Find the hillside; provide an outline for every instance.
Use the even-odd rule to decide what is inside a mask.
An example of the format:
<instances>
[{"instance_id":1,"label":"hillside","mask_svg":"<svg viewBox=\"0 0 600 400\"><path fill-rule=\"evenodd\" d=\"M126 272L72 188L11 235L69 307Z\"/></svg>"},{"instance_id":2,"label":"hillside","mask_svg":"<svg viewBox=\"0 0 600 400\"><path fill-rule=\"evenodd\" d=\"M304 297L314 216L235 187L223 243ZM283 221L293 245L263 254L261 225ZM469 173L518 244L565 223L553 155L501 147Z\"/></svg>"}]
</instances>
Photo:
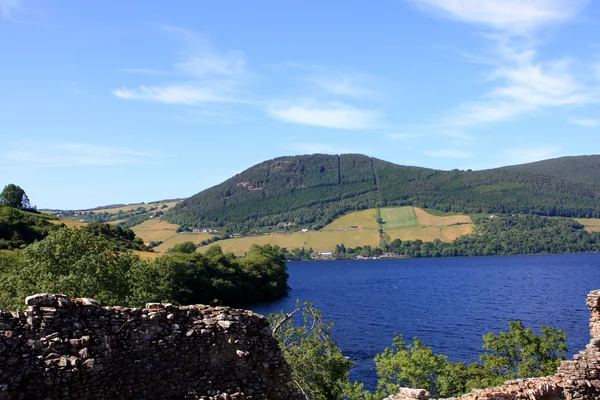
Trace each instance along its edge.
<instances>
[{"instance_id":1,"label":"hillside","mask_svg":"<svg viewBox=\"0 0 600 400\"><path fill-rule=\"evenodd\" d=\"M302 156L281 157L258 164L216 186L203 191L179 203L165 213L163 218L169 222L190 227L214 227L233 232L250 232L287 223L319 229L330 223L337 217L350 211L372 208L409 205L417 207L464 213L518 213L585 218L600 218L600 156L565 157L541 162L479 171L445 171L398 165L362 155L350 154L340 156L315 154Z\"/></svg>"},{"instance_id":2,"label":"hillside","mask_svg":"<svg viewBox=\"0 0 600 400\"><path fill-rule=\"evenodd\" d=\"M430 241L437 240L447 242L472 232L474 225L470 217L465 215L441 216L434 216L418 208L408 207L392 207L394 208L370 209L349 213L335 220L318 231L308 230L304 232L300 231L262 234L238 238L234 238L218 241L224 252L231 252L238 256L243 256L253 244L268 245L275 245L289 250L299 248L312 249L316 251L331 251L338 245L343 244L347 247L368 246L374 248L381 245L380 230L388 242L396 239ZM179 234L179 237L199 243L198 239L190 234ZM200 252L207 251L211 245L200 246ZM381 215L381 225L377 221L378 211Z\"/></svg>"}]
</instances>

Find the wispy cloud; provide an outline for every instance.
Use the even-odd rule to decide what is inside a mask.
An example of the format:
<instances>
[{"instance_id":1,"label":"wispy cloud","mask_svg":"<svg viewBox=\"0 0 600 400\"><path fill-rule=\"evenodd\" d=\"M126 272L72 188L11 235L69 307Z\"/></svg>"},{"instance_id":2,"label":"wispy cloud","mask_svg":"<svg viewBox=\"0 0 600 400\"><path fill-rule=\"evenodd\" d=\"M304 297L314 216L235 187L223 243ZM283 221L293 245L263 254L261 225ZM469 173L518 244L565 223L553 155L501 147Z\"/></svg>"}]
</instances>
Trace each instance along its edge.
<instances>
[{"instance_id":1,"label":"wispy cloud","mask_svg":"<svg viewBox=\"0 0 600 400\"><path fill-rule=\"evenodd\" d=\"M589 71L593 66L585 66L570 58L545 60L538 54L536 34L544 27L563 23L575 17L592 0L500 0L490 1L468 0L411 0L415 5L427 10L458 21L474 24L490 31L484 36L493 42L491 54L487 56L469 56L470 61L475 60L491 68L486 77L491 87L478 99L461 104L442 121L450 127L467 127L510 120L545 109L569 106L577 106L600 102L600 80Z\"/></svg>"},{"instance_id":2,"label":"wispy cloud","mask_svg":"<svg viewBox=\"0 0 600 400\"><path fill-rule=\"evenodd\" d=\"M571 123L577 125L585 127L595 127L600 126L600 120L596 119L580 118L575 118L570 120Z\"/></svg>"},{"instance_id":3,"label":"wispy cloud","mask_svg":"<svg viewBox=\"0 0 600 400\"><path fill-rule=\"evenodd\" d=\"M215 50L207 40L192 32L181 28L171 27L163 27L164 31L174 34L185 43L185 48L180 52L179 59L173 63L173 69L169 71L156 70L151 68L126 68L122 71L156 76L165 75L174 75L180 78L181 82L157 83L142 85L135 88L122 87L113 91L114 96L124 99L154 101L171 104L200 105L206 103L229 102L243 102L239 90L244 81L244 77L246 73L246 56L240 51L219 52Z\"/></svg>"},{"instance_id":4,"label":"wispy cloud","mask_svg":"<svg viewBox=\"0 0 600 400\"><path fill-rule=\"evenodd\" d=\"M372 129L378 126L379 112L372 110L356 108L347 104L336 102L321 102L311 99L307 100L304 99L300 100L273 103L268 109L269 116L287 122L313 126L351 130Z\"/></svg>"},{"instance_id":5,"label":"wispy cloud","mask_svg":"<svg viewBox=\"0 0 600 400\"><path fill-rule=\"evenodd\" d=\"M319 153L328 154L351 154L355 153L366 154L374 154L374 152L370 150L363 147L355 147L341 146L328 144L318 143L314 143L298 142L296 143L290 143L283 145L284 148L295 152L299 152L309 154Z\"/></svg>"},{"instance_id":6,"label":"wispy cloud","mask_svg":"<svg viewBox=\"0 0 600 400\"><path fill-rule=\"evenodd\" d=\"M572 18L582 10L592 0L495 0L491 1L471 0L411 0L416 5L429 11L460 21L475 24L486 28L490 28L513 35L529 35L539 28L562 23Z\"/></svg>"},{"instance_id":7,"label":"wispy cloud","mask_svg":"<svg viewBox=\"0 0 600 400\"><path fill-rule=\"evenodd\" d=\"M432 150L426 151L423 153L431 157L448 158L471 158L472 154L471 153L455 149L441 149L437 150Z\"/></svg>"},{"instance_id":8,"label":"wispy cloud","mask_svg":"<svg viewBox=\"0 0 600 400\"><path fill-rule=\"evenodd\" d=\"M367 81L372 80L372 78L368 78L363 75L344 73L322 73L306 77L305 80L313 85L329 94L358 98L371 97L374 93Z\"/></svg>"},{"instance_id":9,"label":"wispy cloud","mask_svg":"<svg viewBox=\"0 0 600 400\"><path fill-rule=\"evenodd\" d=\"M57 167L94 166L103 166L129 164L136 164L156 157L152 153L110 146L70 142L54 143L38 143L26 142L15 145L11 150L0 154L1 163L9 163L14 166Z\"/></svg>"},{"instance_id":10,"label":"wispy cloud","mask_svg":"<svg viewBox=\"0 0 600 400\"><path fill-rule=\"evenodd\" d=\"M185 83L187 84L158 86L141 86L136 89L118 89L113 92L115 96L123 99L136 100L143 100L154 101L171 104L176 104L197 105L205 103L232 102L241 102L233 94L230 94L226 88L204 86L192 83Z\"/></svg>"}]
</instances>

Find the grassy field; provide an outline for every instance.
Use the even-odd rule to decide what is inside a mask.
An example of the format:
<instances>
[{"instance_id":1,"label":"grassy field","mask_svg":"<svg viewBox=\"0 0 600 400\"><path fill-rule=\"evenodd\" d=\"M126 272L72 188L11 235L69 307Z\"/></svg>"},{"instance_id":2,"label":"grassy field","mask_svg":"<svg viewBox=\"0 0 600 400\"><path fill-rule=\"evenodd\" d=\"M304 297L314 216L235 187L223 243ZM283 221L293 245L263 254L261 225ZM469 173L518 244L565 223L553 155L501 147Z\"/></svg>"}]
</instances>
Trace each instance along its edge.
<instances>
[{"instance_id":1,"label":"grassy field","mask_svg":"<svg viewBox=\"0 0 600 400\"><path fill-rule=\"evenodd\" d=\"M381 208L380 211L380 215L383 222L383 228L385 231L394 229L418 226L417 217L413 207L407 206L405 207Z\"/></svg>"},{"instance_id":2,"label":"grassy field","mask_svg":"<svg viewBox=\"0 0 600 400\"><path fill-rule=\"evenodd\" d=\"M439 216L433 215L419 208L414 208L414 212L416 216L418 225L425 226L436 226L440 227L449 226L457 224L472 224L472 221L470 217L466 215L459 215Z\"/></svg>"},{"instance_id":3,"label":"grassy field","mask_svg":"<svg viewBox=\"0 0 600 400\"><path fill-rule=\"evenodd\" d=\"M171 201L169 202L159 202L147 203L131 204L120 207L114 208L105 208L90 210L84 210L87 211L92 211L95 213L101 213L105 212L111 214L115 214L121 211L125 212L127 211L134 210L140 207L147 209L153 208L157 206L160 211L163 204L167 206L166 208L162 209L162 211L165 211L178 203L178 201Z\"/></svg>"},{"instance_id":4,"label":"grassy field","mask_svg":"<svg viewBox=\"0 0 600 400\"><path fill-rule=\"evenodd\" d=\"M586 227L584 229L590 232L600 232L600 219L594 218L582 218L578 219L574 219Z\"/></svg>"},{"instance_id":5,"label":"grassy field","mask_svg":"<svg viewBox=\"0 0 600 400\"><path fill-rule=\"evenodd\" d=\"M277 245L288 249L299 248L312 248L316 251L324 251L333 250L337 244L343 243L346 247L354 247L368 245L374 247L379 245L379 238L376 209L370 209L348 214L339 218L319 231L299 232L288 234L274 234L225 240L217 242L225 252L232 252L237 255L244 255L252 244L262 245L266 244ZM396 207L392 208L382 208L380 212L381 217L384 222L383 229L390 239L415 240L431 241L438 239L445 241L451 241L462 235L471 233L474 226L469 216L461 215L435 216L417 208L409 207ZM200 249L201 252L206 251L207 246Z\"/></svg>"},{"instance_id":6,"label":"grassy field","mask_svg":"<svg viewBox=\"0 0 600 400\"><path fill-rule=\"evenodd\" d=\"M312 248L316 251L324 251L333 250L336 245L343 243L348 247L353 247L366 245L377 246L379 242L378 225L376 219L376 209L370 209L347 214L337 219L319 231L301 232L286 234L273 234L224 240L217 242L222 248L224 252L232 252L237 255L244 255L252 244L264 245L265 244L276 245L290 250L294 248ZM200 248L201 252L206 251L211 245Z\"/></svg>"},{"instance_id":7,"label":"grassy field","mask_svg":"<svg viewBox=\"0 0 600 400\"><path fill-rule=\"evenodd\" d=\"M162 240L162 244L154 248L155 252L163 253L175 245L187 241L191 241L195 244L197 244L204 240L211 238L216 235L207 233L191 233L187 232L179 233L175 232L179 225L169 223L158 219L150 219L152 220L147 220L131 228L137 236L141 238L146 243L153 241L157 242Z\"/></svg>"},{"instance_id":8,"label":"grassy field","mask_svg":"<svg viewBox=\"0 0 600 400\"><path fill-rule=\"evenodd\" d=\"M357 229L352 227L357 227L361 229L378 229L376 209L370 209L366 210L349 213L337 219L330 224L324 227L323 230L330 231L350 229Z\"/></svg>"}]
</instances>

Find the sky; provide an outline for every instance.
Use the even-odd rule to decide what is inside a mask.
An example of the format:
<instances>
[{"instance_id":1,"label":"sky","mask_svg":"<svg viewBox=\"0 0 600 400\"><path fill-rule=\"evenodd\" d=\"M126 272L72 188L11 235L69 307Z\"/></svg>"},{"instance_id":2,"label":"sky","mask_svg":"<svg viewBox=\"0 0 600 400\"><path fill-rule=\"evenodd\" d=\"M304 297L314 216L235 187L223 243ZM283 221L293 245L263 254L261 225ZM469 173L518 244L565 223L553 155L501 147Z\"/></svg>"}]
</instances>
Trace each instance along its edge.
<instances>
[{"instance_id":1,"label":"sky","mask_svg":"<svg viewBox=\"0 0 600 400\"><path fill-rule=\"evenodd\" d=\"M116 203L136 203L191 196L265 160L287 155L361 153L398 164L443 169L485 169L563 156L600 153L600 0L348 0L158 1L0 0L0 187L13 182L23 188L37 208L80 209Z\"/></svg>"}]
</instances>

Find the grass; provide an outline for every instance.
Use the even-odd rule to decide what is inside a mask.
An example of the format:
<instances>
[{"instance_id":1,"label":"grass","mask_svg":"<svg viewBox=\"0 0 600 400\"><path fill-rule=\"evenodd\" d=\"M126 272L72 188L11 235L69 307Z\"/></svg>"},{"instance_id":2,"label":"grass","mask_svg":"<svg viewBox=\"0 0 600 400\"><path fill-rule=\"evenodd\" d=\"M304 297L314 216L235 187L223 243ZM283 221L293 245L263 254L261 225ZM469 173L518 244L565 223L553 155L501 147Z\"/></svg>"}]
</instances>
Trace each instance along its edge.
<instances>
[{"instance_id":1,"label":"grass","mask_svg":"<svg viewBox=\"0 0 600 400\"><path fill-rule=\"evenodd\" d=\"M380 212L381 218L383 221L383 229L387 231L387 230L400 228L411 227L417 226L417 217L413 208L413 207L405 206L407 207L380 208Z\"/></svg>"},{"instance_id":2,"label":"grass","mask_svg":"<svg viewBox=\"0 0 600 400\"><path fill-rule=\"evenodd\" d=\"M191 233L185 232L179 233L175 232L179 225L169 223L160 219L150 219L152 220L147 220L131 228L137 236L141 238L146 243L153 241L157 242L162 241L163 243L154 248L154 252L163 253L175 245L187 241L192 241L195 245L216 235L215 234L207 233Z\"/></svg>"},{"instance_id":3,"label":"grass","mask_svg":"<svg viewBox=\"0 0 600 400\"><path fill-rule=\"evenodd\" d=\"M589 232L600 232L600 219L596 218L580 218L575 220L585 226L585 230Z\"/></svg>"},{"instance_id":4,"label":"grass","mask_svg":"<svg viewBox=\"0 0 600 400\"><path fill-rule=\"evenodd\" d=\"M337 219L323 228L323 230L333 231L334 230L356 229L350 227L357 227L363 229L378 229L376 209L369 209L361 211L352 212Z\"/></svg>"},{"instance_id":5,"label":"grass","mask_svg":"<svg viewBox=\"0 0 600 400\"><path fill-rule=\"evenodd\" d=\"M299 232L288 234L273 234L223 240L215 243L221 246L224 252L232 252L236 255L240 256L245 254L252 244L265 245L265 244L276 245L290 250L294 248L312 248L316 251L324 251L333 250L335 246L342 243L347 247L352 247L368 245L374 247L379 245L379 235L377 229L359 229L337 230L328 230L324 229L320 231L303 232ZM211 245L200 248L201 253L206 251Z\"/></svg>"},{"instance_id":6,"label":"grass","mask_svg":"<svg viewBox=\"0 0 600 400\"><path fill-rule=\"evenodd\" d=\"M197 245L202 241L213 237L215 234L210 234L202 233L198 234L190 233L177 233L164 241L162 244L154 248L154 252L164 253L170 248L171 248L177 244L185 242L190 241Z\"/></svg>"},{"instance_id":7,"label":"grass","mask_svg":"<svg viewBox=\"0 0 600 400\"><path fill-rule=\"evenodd\" d=\"M453 240L463 235L471 233L473 230L474 224L462 224L464 225L440 226L420 226L404 228L399 228L385 231L390 240L398 239L405 240L415 240L419 239L425 242L432 241L437 239L448 242Z\"/></svg>"},{"instance_id":8,"label":"grass","mask_svg":"<svg viewBox=\"0 0 600 400\"><path fill-rule=\"evenodd\" d=\"M86 212L91 211L98 214L105 212L111 214L115 214L121 211L125 212L127 211L134 210L140 207L147 209L153 208L157 206L160 211L163 204L168 206L161 211L165 211L172 207L178 203L178 201L171 201L169 202L161 202L145 203L131 204L120 207L114 208L105 208L90 210L81 210Z\"/></svg>"},{"instance_id":9,"label":"grass","mask_svg":"<svg viewBox=\"0 0 600 400\"><path fill-rule=\"evenodd\" d=\"M417 218L418 225L423 226L447 226L459 224L472 224L473 222L469 216L465 215L438 216L437 216L418 208L414 208L414 211Z\"/></svg>"}]
</instances>

